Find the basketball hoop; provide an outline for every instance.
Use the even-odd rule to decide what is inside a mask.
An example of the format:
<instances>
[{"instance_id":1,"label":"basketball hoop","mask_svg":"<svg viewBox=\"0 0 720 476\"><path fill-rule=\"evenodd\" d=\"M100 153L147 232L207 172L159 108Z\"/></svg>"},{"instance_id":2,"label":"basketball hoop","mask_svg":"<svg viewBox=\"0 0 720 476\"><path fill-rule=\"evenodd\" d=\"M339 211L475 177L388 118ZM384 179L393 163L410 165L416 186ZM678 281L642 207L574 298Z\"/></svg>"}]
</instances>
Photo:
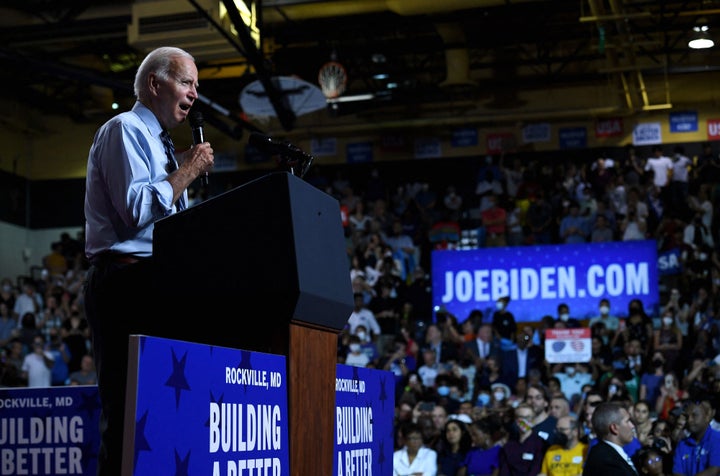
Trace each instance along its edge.
<instances>
[{"instance_id":1,"label":"basketball hoop","mask_svg":"<svg viewBox=\"0 0 720 476\"><path fill-rule=\"evenodd\" d=\"M318 75L318 82L324 95L328 99L333 99L338 97L345 91L347 80L347 74L343 65L335 61L331 61L324 64L320 69Z\"/></svg>"}]
</instances>

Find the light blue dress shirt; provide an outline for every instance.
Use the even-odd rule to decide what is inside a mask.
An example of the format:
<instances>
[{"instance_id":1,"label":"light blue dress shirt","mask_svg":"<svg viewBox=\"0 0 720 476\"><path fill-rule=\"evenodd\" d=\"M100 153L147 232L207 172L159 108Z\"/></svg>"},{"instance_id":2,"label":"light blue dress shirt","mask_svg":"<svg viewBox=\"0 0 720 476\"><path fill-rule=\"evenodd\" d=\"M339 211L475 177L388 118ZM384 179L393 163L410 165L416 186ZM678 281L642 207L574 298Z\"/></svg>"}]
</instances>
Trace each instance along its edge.
<instances>
[{"instance_id":1,"label":"light blue dress shirt","mask_svg":"<svg viewBox=\"0 0 720 476\"><path fill-rule=\"evenodd\" d=\"M84 207L86 223L86 254L89 260L105 251L148 257L152 255L152 242L154 222L177 211L172 203L173 193L171 184L166 180L168 159L160 137L162 128L154 113L140 102L136 102L131 110L115 116L97 130L89 154L87 169L85 203Z\"/></svg>"}]
</instances>

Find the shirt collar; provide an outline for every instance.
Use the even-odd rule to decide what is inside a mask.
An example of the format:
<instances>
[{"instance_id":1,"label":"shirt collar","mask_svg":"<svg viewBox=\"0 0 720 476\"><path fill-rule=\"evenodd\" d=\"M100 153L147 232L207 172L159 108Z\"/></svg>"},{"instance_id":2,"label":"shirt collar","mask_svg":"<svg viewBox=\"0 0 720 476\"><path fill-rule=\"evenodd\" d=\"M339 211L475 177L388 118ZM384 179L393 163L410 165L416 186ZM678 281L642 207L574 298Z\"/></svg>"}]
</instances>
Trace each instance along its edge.
<instances>
[{"instance_id":1,"label":"shirt collar","mask_svg":"<svg viewBox=\"0 0 720 476\"><path fill-rule=\"evenodd\" d=\"M159 139L161 133L163 129L154 113L146 106L137 100L132 109L132 110L142 121L146 126L151 136Z\"/></svg>"}]
</instances>

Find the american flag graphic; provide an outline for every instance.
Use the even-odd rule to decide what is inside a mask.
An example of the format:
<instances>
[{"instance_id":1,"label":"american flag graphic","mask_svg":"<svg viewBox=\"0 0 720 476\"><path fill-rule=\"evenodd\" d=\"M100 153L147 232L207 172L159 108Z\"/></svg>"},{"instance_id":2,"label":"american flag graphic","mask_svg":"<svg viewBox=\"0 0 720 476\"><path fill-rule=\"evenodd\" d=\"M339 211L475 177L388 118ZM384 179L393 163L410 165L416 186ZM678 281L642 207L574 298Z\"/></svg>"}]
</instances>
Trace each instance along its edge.
<instances>
[{"instance_id":1,"label":"american flag graphic","mask_svg":"<svg viewBox=\"0 0 720 476\"><path fill-rule=\"evenodd\" d=\"M570 347L575 351L582 351L585 347L585 343L581 340L574 340L570 342Z\"/></svg>"}]
</instances>

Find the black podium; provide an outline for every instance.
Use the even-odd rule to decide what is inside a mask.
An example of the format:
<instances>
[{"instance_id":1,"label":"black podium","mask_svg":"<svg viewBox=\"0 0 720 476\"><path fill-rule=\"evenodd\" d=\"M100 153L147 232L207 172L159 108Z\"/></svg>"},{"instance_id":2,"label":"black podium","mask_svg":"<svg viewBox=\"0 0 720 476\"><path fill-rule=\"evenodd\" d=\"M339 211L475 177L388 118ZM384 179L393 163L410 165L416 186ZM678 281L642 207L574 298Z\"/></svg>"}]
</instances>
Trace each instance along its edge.
<instances>
[{"instance_id":1,"label":"black podium","mask_svg":"<svg viewBox=\"0 0 720 476\"><path fill-rule=\"evenodd\" d=\"M337 200L290 173L278 172L269 174L155 223L153 267L162 323L156 336L254 351L286 355L288 364L290 462L292 475L306 476L332 473L335 393L334 386L338 332L344 327L354 306L339 205Z\"/></svg>"}]
</instances>

